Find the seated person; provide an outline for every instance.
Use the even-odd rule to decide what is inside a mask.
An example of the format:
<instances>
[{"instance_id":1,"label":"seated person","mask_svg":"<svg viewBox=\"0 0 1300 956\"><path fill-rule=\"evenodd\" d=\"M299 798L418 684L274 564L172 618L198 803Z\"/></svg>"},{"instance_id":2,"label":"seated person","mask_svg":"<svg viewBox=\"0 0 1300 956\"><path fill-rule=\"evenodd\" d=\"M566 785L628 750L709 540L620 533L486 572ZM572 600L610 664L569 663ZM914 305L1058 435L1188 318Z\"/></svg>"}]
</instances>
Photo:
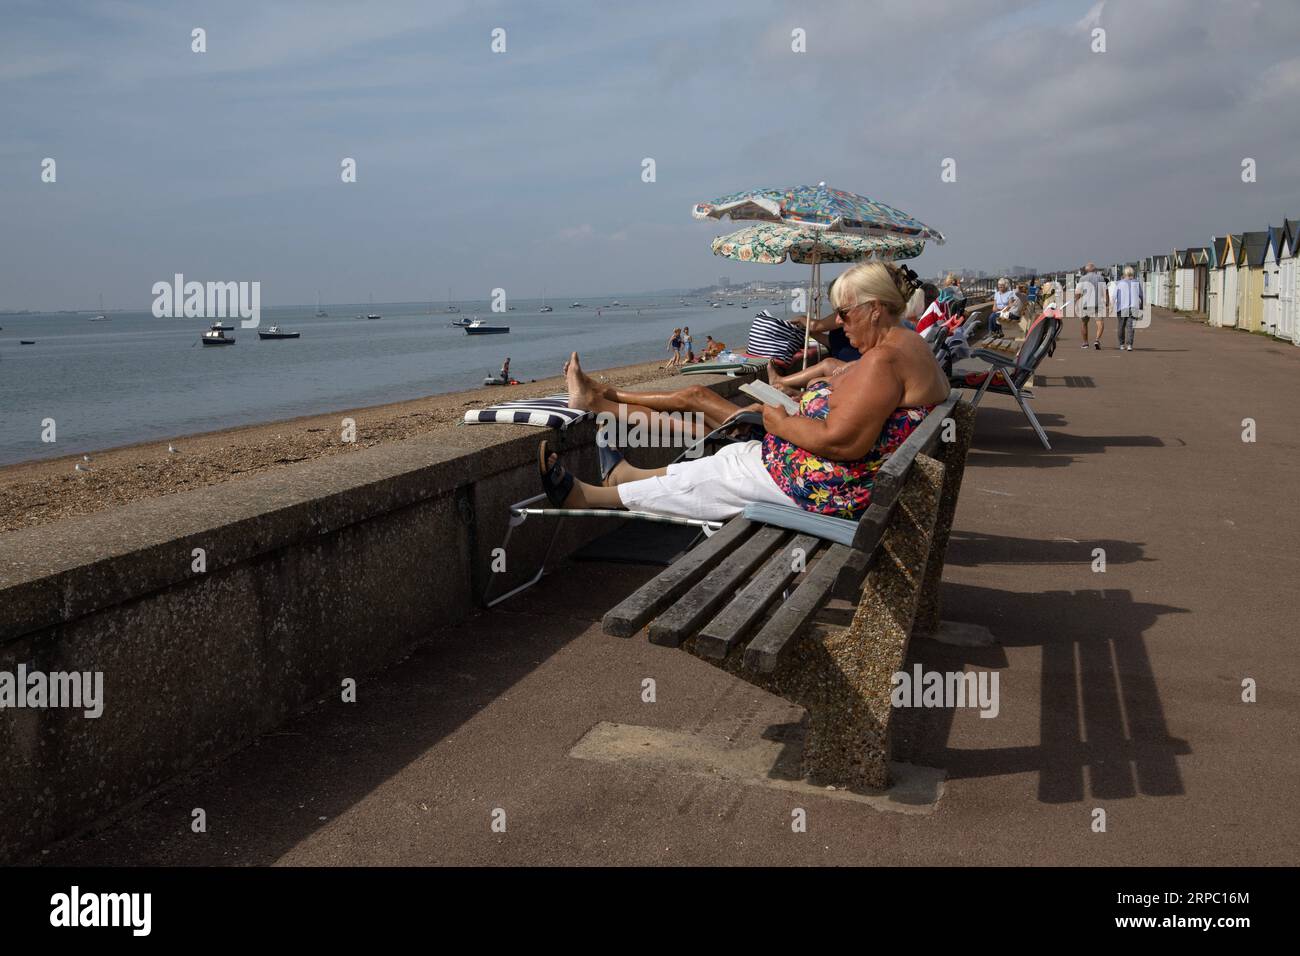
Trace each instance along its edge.
<instances>
[{"instance_id":1,"label":"seated person","mask_svg":"<svg viewBox=\"0 0 1300 956\"><path fill-rule=\"evenodd\" d=\"M856 361L861 355L853 348L836 320L836 314L832 313L812 321L808 325L809 335L825 348L830 358L841 364ZM806 318L804 314L797 314L791 319L801 329ZM828 302L832 298L836 280L832 280L828 288ZM794 368L787 368L776 370L796 374Z\"/></svg>"},{"instance_id":2,"label":"seated person","mask_svg":"<svg viewBox=\"0 0 1300 956\"><path fill-rule=\"evenodd\" d=\"M1020 305L1019 298L1010 286L1009 280L1004 277L998 280L994 300L993 310L990 314L989 319L990 330L993 334L1002 335L1001 321L1006 320L1011 321L1018 320L1020 315Z\"/></svg>"},{"instance_id":3,"label":"seated person","mask_svg":"<svg viewBox=\"0 0 1300 956\"><path fill-rule=\"evenodd\" d=\"M539 446L539 478L551 503L567 508L623 508L708 520L727 520L749 504L762 501L797 506L812 512L856 519L869 507L876 472L934 406L946 398L950 387L923 340L898 324L916 287L914 279L893 263L867 262L847 270L836 283L833 295L836 319L862 357L831 381L816 382L802 395L799 414L789 415L779 407L763 406L765 439L728 445L714 455L655 469L639 469L620 459L609 471L602 485L583 483L569 474L544 440Z\"/></svg>"},{"instance_id":4,"label":"seated person","mask_svg":"<svg viewBox=\"0 0 1300 956\"><path fill-rule=\"evenodd\" d=\"M792 372L782 375L769 367L768 372L768 382L792 395L799 395L803 387L815 381L827 380L841 373L860 357L860 353L848 343L844 352L832 352L832 356L806 369ZM932 284L925 284L912 295L900 324L907 329L920 330L919 317L925 307L933 308L938 291ZM838 321L837 313L833 312L821 323ZM830 334L845 335L844 328L837 326ZM830 289L832 295L835 284L833 280ZM914 281L915 274L906 269Z\"/></svg>"},{"instance_id":5,"label":"seated person","mask_svg":"<svg viewBox=\"0 0 1300 956\"><path fill-rule=\"evenodd\" d=\"M961 289L960 278L950 272L939 291L938 301L945 306L950 316L963 314L966 303L966 293Z\"/></svg>"},{"instance_id":6,"label":"seated person","mask_svg":"<svg viewBox=\"0 0 1300 956\"><path fill-rule=\"evenodd\" d=\"M572 408L627 417L629 424L654 429L654 434L662 434L661 421L669 422L669 433L678 435L686 442L702 437L744 411L761 409L757 403L747 407L737 406L704 385L695 385L667 392L648 392L630 391L600 384L591 378L581 367L578 354L573 352L563 368L568 389L568 405ZM688 414L699 414L705 429L700 432Z\"/></svg>"},{"instance_id":7,"label":"seated person","mask_svg":"<svg viewBox=\"0 0 1300 956\"><path fill-rule=\"evenodd\" d=\"M706 362L710 361L715 358L726 350L725 343L714 340L711 335L706 335L706 341L704 350L702 354L702 360Z\"/></svg>"}]
</instances>

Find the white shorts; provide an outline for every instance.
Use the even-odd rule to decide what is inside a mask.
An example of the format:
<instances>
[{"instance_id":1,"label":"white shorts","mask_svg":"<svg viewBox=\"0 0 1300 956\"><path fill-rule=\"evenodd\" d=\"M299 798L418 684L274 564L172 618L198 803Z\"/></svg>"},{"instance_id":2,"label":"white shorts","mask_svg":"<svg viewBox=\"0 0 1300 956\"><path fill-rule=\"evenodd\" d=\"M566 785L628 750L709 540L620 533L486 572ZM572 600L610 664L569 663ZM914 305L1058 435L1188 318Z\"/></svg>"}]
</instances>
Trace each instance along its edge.
<instances>
[{"instance_id":1,"label":"white shorts","mask_svg":"<svg viewBox=\"0 0 1300 956\"><path fill-rule=\"evenodd\" d=\"M665 476L624 483L616 486L623 505L630 510L706 520L726 520L740 513L747 504L761 502L788 505L797 504L782 492L767 472L762 460L761 441L754 440L725 446L712 456L670 464Z\"/></svg>"}]
</instances>

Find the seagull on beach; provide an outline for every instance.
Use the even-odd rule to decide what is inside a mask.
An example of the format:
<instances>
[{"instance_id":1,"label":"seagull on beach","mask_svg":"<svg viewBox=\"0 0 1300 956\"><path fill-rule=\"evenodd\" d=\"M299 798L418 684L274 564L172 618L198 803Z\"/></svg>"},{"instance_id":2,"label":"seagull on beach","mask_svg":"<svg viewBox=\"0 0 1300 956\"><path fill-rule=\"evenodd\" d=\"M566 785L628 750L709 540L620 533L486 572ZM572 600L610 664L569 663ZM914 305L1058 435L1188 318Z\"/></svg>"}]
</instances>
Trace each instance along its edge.
<instances>
[{"instance_id":1,"label":"seagull on beach","mask_svg":"<svg viewBox=\"0 0 1300 956\"><path fill-rule=\"evenodd\" d=\"M92 460L89 455L87 455L83 454L83 461L88 463Z\"/></svg>"},{"instance_id":2,"label":"seagull on beach","mask_svg":"<svg viewBox=\"0 0 1300 956\"><path fill-rule=\"evenodd\" d=\"M179 449L176 448L173 444L169 443L167 447L167 451L172 454L179 453Z\"/></svg>"},{"instance_id":3,"label":"seagull on beach","mask_svg":"<svg viewBox=\"0 0 1300 956\"><path fill-rule=\"evenodd\" d=\"M88 472L93 470L88 466L81 463L76 463L74 467L74 471L84 472Z\"/></svg>"}]
</instances>

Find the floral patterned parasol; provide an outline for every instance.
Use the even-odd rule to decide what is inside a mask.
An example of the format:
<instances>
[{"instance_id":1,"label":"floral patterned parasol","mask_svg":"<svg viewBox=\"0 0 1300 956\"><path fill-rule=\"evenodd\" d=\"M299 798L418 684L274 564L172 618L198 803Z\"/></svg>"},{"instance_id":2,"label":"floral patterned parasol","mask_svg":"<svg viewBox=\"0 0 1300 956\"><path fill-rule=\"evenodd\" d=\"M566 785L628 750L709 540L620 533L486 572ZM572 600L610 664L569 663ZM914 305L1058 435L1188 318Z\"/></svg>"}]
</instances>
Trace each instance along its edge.
<instances>
[{"instance_id":1,"label":"floral patterned parasol","mask_svg":"<svg viewBox=\"0 0 1300 956\"><path fill-rule=\"evenodd\" d=\"M748 219L792 225L819 231L868 235L895 235L927 240L940 244L944 242L944 234L895 208L864 196L828 187L823 182L815 186L763 187L736 192L708 202L696 203L691 212L696 219L715 218Z\"/></svg>"},{"instance_id":2,"label":"floral patterned parasol","mask_svg":"<svg viewBox=\"0 0 1300 956\"><path fill-rule=\"evenodd\" d=\"M827 233L775 223L763 223L748 226L728 235L715 238L712 243L713 254L741 261L774 264L788 260L806 264L813 263L854 262L874 256L885 259L898 260L915 258L924 251L925 240L895 236L867 236L844 233Z\"/></svg>"}]
</instances>

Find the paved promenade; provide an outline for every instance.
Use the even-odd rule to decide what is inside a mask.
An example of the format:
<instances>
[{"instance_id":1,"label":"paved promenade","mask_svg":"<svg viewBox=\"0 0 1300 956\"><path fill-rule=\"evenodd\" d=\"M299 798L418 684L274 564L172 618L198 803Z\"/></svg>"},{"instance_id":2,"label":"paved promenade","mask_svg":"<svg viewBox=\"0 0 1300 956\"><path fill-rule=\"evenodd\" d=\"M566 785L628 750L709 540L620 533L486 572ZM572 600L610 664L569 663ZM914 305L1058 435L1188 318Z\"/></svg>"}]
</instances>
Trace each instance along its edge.
<instances>
[{"instance_id":1,"label":"paved promenade","mask_svg":"<svg viewBox=\"0 0 1300 956\"><path fill-rule=\"evenodd\" d=\"M871 801L782 779L801 712L683 652L602 636L599 616L652 572L639 566L568 565L533 591L459 629L430 633L431 643L386 673L360 678L356 705L328 701L86 836L41 857L52 863L273 864L1295 864L1300 861L1300 665L1296 648L1300 526L1300 348L1164 314L1138 336L1139 351L1120 353L1109 327L1104 350L1082 352L1075 319L1043 369L1033 404L1054 445L1044 452L1011 399L990 395L981 407L944 579L945 617L988 625L1000 644L969 650L914 640L910 660L930 670L997 670L1001 712L984 720L975 709L908 711L899 754L908 764L944 770L943 784L909 798ZM1244 678L1258 682L1258 703L1241 702ZM191 810L206 811L207 833L191 832ZM791 832L793 809L807 811L807 833ZM656 680L656 703L642 702L643 679ZM1245 417L1256 421L1257 442L1241 441ZM1092 832L1095 808L1106 812L1106 833ZM1105 550L1106 573L1092 570L1097 547ZM504 810L506 832L491 829L496 808Z\"/></svg>"}]
</instances>

